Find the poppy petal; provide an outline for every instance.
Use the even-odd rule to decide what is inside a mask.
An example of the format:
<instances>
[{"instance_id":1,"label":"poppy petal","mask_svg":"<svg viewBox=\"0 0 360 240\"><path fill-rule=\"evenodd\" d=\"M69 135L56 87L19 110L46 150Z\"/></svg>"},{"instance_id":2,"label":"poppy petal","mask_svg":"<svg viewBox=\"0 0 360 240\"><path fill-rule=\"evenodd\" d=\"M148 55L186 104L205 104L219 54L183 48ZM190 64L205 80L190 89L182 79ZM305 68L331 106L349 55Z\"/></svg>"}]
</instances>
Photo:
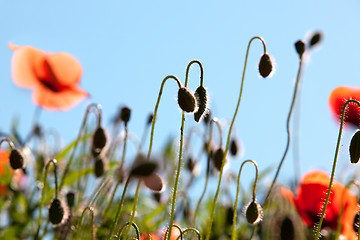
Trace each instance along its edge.
<instances>
[{"instance_id":1,"label":"poppy petal","mask_svg":"<svg viewBox=\"0 0 360 240\"><path fill-rule=\"evenodd\" d=\"M154 173L149 176L145 177L143 177L144 184L151 190L154 192L161 192L165 190L165 185L164 181L160 175L156 173Z\"/></svg>"},{"instance_id":2,"label":"poppy petal","mask_svg":"<svg viewBox=\"0 0 360 240\"><path fill-rule=\"evenodd\" d=\"M42 51L37 49L30 46L25 46L21 47L16 47L12 59L12 76L15 84L21 87L28 88L32 89L39 84L39 80L36 72L37 66L41 65L45 58L45 53Z\"/></svg>"},{"instance_id":3,"label":"poppy petal","mask_svg":"<svg viewBox=\"0 0 360 240\"><path fill-rule=\"evenodd\" d=\"M82 73L82 69L81 65L77 59L71 55L67 53L63 52L58 53L48 54L46 59L48 64L58 83L59 84L65 86L70 86L78 83L80 80Z\"/></svg>"},{"instance_id":4,"label":"poppy petal","mask_svg":"<svg viewBox=\"0 0 360 240\"><path fill-rule=\"evenodd\" d=\"M32 98L33 98L34 103L42 107L47 110L54 110L52 111L61 110L68 110L76 105L85 98L89 96L87 92L78 87L68 88L59 92L55 93L45 87L40 86L34 90Z\"/></svg>"}]
</instances>

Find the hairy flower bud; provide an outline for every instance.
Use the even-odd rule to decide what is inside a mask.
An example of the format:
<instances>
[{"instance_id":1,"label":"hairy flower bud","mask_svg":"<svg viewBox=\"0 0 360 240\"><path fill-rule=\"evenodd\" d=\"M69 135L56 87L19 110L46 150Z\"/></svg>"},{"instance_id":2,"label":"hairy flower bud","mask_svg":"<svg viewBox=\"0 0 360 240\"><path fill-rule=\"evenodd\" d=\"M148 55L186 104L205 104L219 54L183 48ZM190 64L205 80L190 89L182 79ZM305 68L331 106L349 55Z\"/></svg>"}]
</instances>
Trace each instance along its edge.
<instances>
[{"instance_id":1,"label":"hairy flower bud","mask_svg":"<svg viewBox=\"0 0 360 240\"><path fill-rule=\"evenodd\" d=\"M304 41L300 40L298 40L295 44L295 48L296 50L299 55L299 57L303 57L302 56L305 51L305 48L306 46Z\"/></svg>"},{"instance_id":2,"label":"hairy flower bud","mask_svg":"<svg viewBox=\"0 0 360 240\"><path fill-rule=\"evenodd\" d=\"M262 220L263 214L261 205L255 201L251 201L251 202L247 204L244 208L244 214L249 224L256 224L260 222Z\"/></svg>"},{"instance_id":3,"label":"hairy flower bud","mask_svg":"<svg viewBox=\"0 0 360 240\"><path fill-rule=\"evenodd\" d=\"M131 109L127 107L122 107L120 113L120 118L123 122L127 123L130 119L131 113Z\"/></svg>"},{"instance_id":4,"label":"hairy flower bud","mask_svg":"<svg viewBox=\"0 0 360 240\"><path fill-rule=\"evenodd\" d=\"M196 122L199 122L206 109L207 103L207 99L206 90L203 86L199 86L196 90L195 92L195 96L198 104L198 108L196 112L194 114L194 118Z\"/></svg>"},{"instance_id":5,"label":"hairy flower bud","mask_svg":"<svg viewBox=\"0 0 360 240\"><path fill-rule=\"evenodd\" d=\"M63 205L63 201L62 203L59 199L55 198L51 203L48 212L50 222L54 225L57 225L63 222L65 214L65 210L66 211Z\"/></svg>"},{"instance_id":6,"label":"hairy flower bud","mask_svg":"<svg viewBox=\"0 0 360 240\"><path fill-rule=\"evenodd\" d=\"M196 100L194 96L187 88L183 87L180 87L178 91L178 103L180 107L183 111L188 112L190 113L195 111L196 105L197 105Z\"/></svg>"},{"instance_id":7,"label":"hairy flower bud","mask_svg":"<svg viewBox=\"0 0 360 240\"><path fill-rule=\"evenodd\" d=\"M350 156L351 163L355 164L358 163L358 162L360 158L360 131L358 130L353 136L351 140L349 148Z\"/></svg>"},{"instance_id":8,"label":"hairy flower bud","mask_svg":"<svg viewBox=\"0 0 360 240\"><path fill-rule=\"evenodd\" d=\"M10 165L14 170L22 168L24 168L25 161L24 158L22 151L16 148L11 151L9 159L10 161Z\"/></svg>"},{"instance_id":9,"label":"hairy flower bud","mask_svg":"<svg viewBox=\"0 0 360 240\"><path fill-rule=\"evenodd\" d=\"M105 171L105 167L104 160L100 157L99 157L95 159L94 166L94 170L95 176L99 178L99 177L103 176L103 175Z\"/></svg>"},{"instance_id":10,"label":"hairy flower bud","mask_svg":"<svg viewBox=\"0 0 360 240\"><path fill-rule=\"evenodd\" d=\"M107 138L105 130L101 127L99 126L94 132L92 139L92 152L94 152L96 156L96 153L100 153L103 148L105 147L107 140Z\"/></svg>"},{"instance_id":11,"label":"hairy flower bud","mask_svg":"<svg viewBox=\"0 0 360 240\"><path fill-rule=\"evenodd\" d=\"M311 36L310 41L310 47L312 47L320 43L322 39L322 33L320 32L316 32Z\"/></svg>"},{"instance_id":12,"label":"hairy flower bud","mask_svg":"<svg viewBox=\"0 0 360 240\"><path fill-rule=\"evenodd\" d=\"M273 66L271 58L269 54L266 53L262 55L259 64L259 71L261 76L265 78L269 76L273 70Z\"/></svg>"},{"instance_id":13,"label":"hairy flower bud","mask_svg":"<svg viewBox=\"0 0 360 240\"><path fill-rule=\"evenodd\" d=\"M220 171L221 169L222 163L223 165L224 152L223 148L220 147L214 154L213 158L214 164L215 168Z\"/></svg>"}]
</instances>

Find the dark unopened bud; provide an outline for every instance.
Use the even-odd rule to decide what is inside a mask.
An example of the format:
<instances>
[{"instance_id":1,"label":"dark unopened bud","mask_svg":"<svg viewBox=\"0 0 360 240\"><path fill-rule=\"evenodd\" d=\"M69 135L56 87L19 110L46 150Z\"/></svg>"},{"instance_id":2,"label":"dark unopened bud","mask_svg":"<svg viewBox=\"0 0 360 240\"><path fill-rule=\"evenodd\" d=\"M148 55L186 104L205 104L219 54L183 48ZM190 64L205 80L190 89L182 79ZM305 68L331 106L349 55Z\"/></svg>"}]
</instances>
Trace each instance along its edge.
<instances>
[{"instance_id":1,"label":"dark unopened bud","mask_svg":"<svg viewBox=\"0 0 360 240\"><path fill-rule=\"evenodd\" d=\"M148 125L152 124L153 118L153 114L151 114L148 116L147 123Z\"/></svg>"},{"instance_id":2,"label":"dark unopened bud","mask_svg":"<svg viewBox=\"0 0 360 240\"><path fill-rule=\"evenodd\" d=\"M199 122L206 109L207 103L207 99L206 90L203 86L199 86L196 90L195 92L195 96L198 104L198 108L196 112L194 114L194 118L196 122Z\"/></svg>"},{"instance_id":3,"label":"dark unopened bud","mask_svg":"<svg viewBox=\"0 0 360 240\"><path fill-rule=\"evenodd\" d=\"M351 140L349 148L350 156L351 163L355 164L358 163L358 162L360 158L360 131L358 130L353 136Z\"/></svg>"},{"instance_id":4,"label":"dark unopened bud","mask_svg":"<svg viewBox=\"0 0 360 240\"><path fill-rule=\"evenodd\" d=\"M190 156L189 155L188 160L186 166L189 171L192 172L193 172L194 169L196 164L195 160Z\"/></svg>"},{"instance_id":5,"label":"dark unopened bud","mask_svg":"<svg viewBox=\"0 0 360 240\"><path fill-rule=\"evenodd\" d=\"M130 172L130 175L138 177L145 177L150 175L154 173L158 166L158 164L154 162L147 161L147 162L140 163L133 167Z\"/></svg>"},{"instance_id":6,"label":"dark unopened bud","mask_svg":"<svg viewBox=\"0 0 360 240\"><path fill-rule=\"evenodd\" d=\"M211 111L207 111L207 113L205 113L204 118L204 122L207 126L210 122L211 120Z\"/></svg>"},{"instance_id":7,"label":"dark unopened bud","mask_svg":"<svg viewBox=\"0 0 360 240\"><path fill-rule=\"evenodd\" d=\"M95 161L94 166L94 170L95 176L99 178L99 177L103 176L103 175L105 171L105 167L104 162L102 158L96 158Z\"/></svg>"},{"instance_id":8,"label":"dark unopened bud","mask_svg":"<svg viewBox=\"0 0 360 240\"><path fill-rule=\"evenodd\" d=\"M263 214L261 205L259 204L255 201L251 201L249 204L244 207L244 214L249 224L255 224L259 223L262 220Z\"/></svg>"},{"instance_id":9,"label":"dark unopened bud","mask_svg":"<svg viewBox=\"0 0 360 240\"><path fill-rule=\"evenodd\" d=\"M22 168L24 168L24 164L25 162L23 154L19 149L16 148L11 151L9 159L10 161L10 165L14 170Z\"/></svg>"},{"instance_id":10,"label":"dark unopened bud","mask_svg":"<svg viewBox=\"0 0 360 240\"><path fill-rule=\"evenodd\" d=\"M96 155L96 154L101 152L101 151L105 146L107 141L107 137L105 131L102 127L98 127L94 132L92 140L92 151L95 153L92 153Z\"/></svg>"},{"instance_id":11,"label":"dark unopened bud","mask_svg":"<svg viewBox=\"0 0 360 240\"><path fill-rule=\"evenodd\" d=\"M315 32L310 39L310 47L312 47L318 44L322 39L322 33L320 32Z\"/></svg>"},{"instance_id":12,"label":"dark unopened bud","mask_svg":"<svg viewBox=\"0 0 360 240\"><path fill-rule=\"evenodd\" d=\"M292 221L289 217L285 217L281 224L280 235L280 240L294 240L295 238L295 230L294 225Z\"/></svg>"},{"instance_id":13,"label":"dark unopened bud","mask_svg":"<svg viewBox=\"0 0 360 240\"><path fill-rule=\"evenodd\" d=\"M180 87L178 91L178 103L180 107L183 111L188 112L190 113L195 111L196 105L196 100L194 96L187 88L183 87Z\"/></svg>"},{"instance_id":14,"label":"dark unopened bud","mask_svg":"<svg viewBox=\"0 0 360 240\"><path fill-rule=\"evenodd\" d=\"M224 154L224 150L220 147L214 154L213 158L214 164L215 168L220 171L221 170L221 166L223 165Z\"/></svg>"},{"instance_id":15,"label":"dark unopened bud","mask_svg":"<svg viewBox=\"0 0 360 240\"><path fill-rule=\"evenodd\" d=\"M354 217L353 224L353 230L358 234L359 227L359 223L360 211L357 211L357 212Z\"/></svg>"},{"instance_id":16,"label":"dark unopened bud","mask_svg":"<svg viewBox=\"0 0 360 240\"><path fill-rule=\"evenodd\" d=\"M234 212L234 208L230 206L230 207L227 208L226 213L226 224L229 226L231 226L233 222Z\"/></svg>"},{"instance_id":17,"label":"dark unopened bud","mask_svg":"<svg viewBox=\"0 0 360 240\"><path fill-rule=\"evenodd\" d=\"M230 152L232 156L236 156L238 154L239 148L239 144L237 140L233 138L232 139L230 143Z\"/></svg>"},{"instance_id":18,"label":"dark unopened bud","mask_svg":"<svg viewBox=\"0 0 360 240\"><path fill-rule=\"evenodd\" d=\"M49 210L49 218L50 222L54 225L56 225L60 224L63 220L65 214L65 210L63 206L61 201L59 199L55 198L51 203Z\"/></svg>"},{"instance_id":19,"label":"dark unopened bud","mask_svg":"<svg viewBox=\"0 0 360 240\"><path fill-rule=\"evenodd\" d=\"M266 53L262 55L259 64L259 71L261 76L265 78L269 76L271 73L273 69L273 66L271 58L269 54Z\"/></svg>"},{"instance_id":20,"label":"dark unopened bud","mask_svg":"<svg viewBox=\"0 0 360 240\"><path fill-rule=\"evenodd\" d=\"M71 208L74 206L75 202L75 193L74 191L70 191L66 194L66 198L68 206Z\"/></svg>"},{"instance_id":21,"label":"dark unopened bud","mask_svg":"<svg viewBox=\"0 0 360 240\"><path fill-rule=\"evenodd\" d=\"M120 114L120 118L123 122L127 123L130 119L131 113L131 109L127 107L122 107L121 110Z\"/></svg>"},{"instance_id":22,"label":"dark unopened bud","mask_svg":"<svg viewBox=\"0 0 360 240\"><path fill-rule=\"evenodd\" d=\"M305 51L305 46L306 46L304 41L300 40L298 40L295 44L295 48L300 57L302 57L302 56Z\"/></svg>"}]
</instances>

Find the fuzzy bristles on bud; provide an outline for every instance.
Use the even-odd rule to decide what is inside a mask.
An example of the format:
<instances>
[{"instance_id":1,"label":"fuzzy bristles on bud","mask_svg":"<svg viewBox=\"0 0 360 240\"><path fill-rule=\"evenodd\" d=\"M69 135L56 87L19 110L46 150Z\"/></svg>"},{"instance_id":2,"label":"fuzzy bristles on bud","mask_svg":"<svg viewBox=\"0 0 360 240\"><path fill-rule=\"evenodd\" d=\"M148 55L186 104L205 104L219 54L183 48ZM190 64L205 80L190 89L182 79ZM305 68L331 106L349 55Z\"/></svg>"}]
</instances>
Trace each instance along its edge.
<instances>
[{"instance_id":1,"label":"fuzzy bristles on bud","mask_svg":"<svg viewBox=\"0 0 360 240\"><path fill-rule=\"evenodd\" d=\"M264 78L268 77L271 73L273 70L273 64L271 58L269 54L266 53L262 55L259 64L259 69L260 75Z\"/></svg>"},{"instance_id":2,"label":"fuzzy bristles on bud","mask_svg":"<svg viewBox=\"0 0 360 240\"><path fill-rule=\"evenodd\" d=\"M359 222L360 218L359 220L360 215L360 211L359 211L355 214L353 222L353 229L358 235L359 226Z\"/></svg>"},{"instance_id":3,"label":"fuzzy bristles on bud","mask_svg":"<svg viewBox=\"0 0 360 240\"><path fill-rule=\"evenodd\" d=\"M300 40L298 40L295 44L295 48L297 52L297 54L298 52L300 59L305 51L306 46L304 41Z\"/></svg>"},{"instance_id":4,"label":"fuzzy bristles on bud","mask_svg":"<svg viewBox=\"0 0 360 240\"><path fill-rule=\"evenodd\" d=\"M206 90L203 86L199 86L196 90L195 92L195 96L198 104L198 108L196 112L194 114L194 118L196 122L199 122L205 111L207 106L207 97Z\"/></svg>"},{"instance_id":5,"label":"fuzzy bristles on bud","mask_svg":"<svg viewBox=\"0 0 360 240\"><path fill-rule=\"evenodd\" d=\"M248 223L253 224L253 225L258 223L262 220L263 216L263 213L261 205L255 201L252 201L246 205L243 212L248 222Z\"/></svg>"},{"instance_id":6,"label":"fuzzy bristles on bud","mask_svg":"<svg viewBox=\"0 0 360 240\"><path fill-rule=\"evenodd\" d=\"M54 225L59 225L63 223L67 220L69 213L68 215L68 210L66 204L62 201L58 200L60 199L55 198L51 203L48 212L50 222Z\"/></svg>"},{"instance_id":7,"label":"fuzzy bristles on bud","mask_svg":"<svg viewBox=\"0 0 360 240\"><path fill-rule=\"evenodd\" d=\"M180 87L178 91L178 103L181 109L186 112L190 113L194 112L197 106L196 100L194 96L187 88L183 87Z\"/></svg>"},{"instance_id":8,"label":"fuzzy bristles on bud","mask_svg":"<svg viewBox=\"0 0 360 240\"><path fill-rule=\"evenodd\" d=\"M101 127L98 127L94 132L92 139L92 144L91 149L92 147L92 152L93 156L95 156L99 155L102 150L105 146L107 142L107 138L105 130Z\"/></svg>"},{"instance_id":9,"label":"fuzzy bristles on bud","mask_svg":"<svg viewBox=\"0 0 360 240\"><path fill-rule=\"evenodd\" d=\"M358 162L360 158L360 131L358 130L353 136L351 140L349 148L350 156L351 163L355 164L358 163Z\"/></svg>"},{"instance_id":10,"label":"fuzzy bristles on bud","mask_svg":"<svg viewBox=\"0 0 360 240\"><path fill-rule=\"evenodd\" d=\"M10 165L14 170L24 168L25 163L25 159L22 152L18 149L16 148L12 150L9 157Z\"/></svg>"}]
</instances>

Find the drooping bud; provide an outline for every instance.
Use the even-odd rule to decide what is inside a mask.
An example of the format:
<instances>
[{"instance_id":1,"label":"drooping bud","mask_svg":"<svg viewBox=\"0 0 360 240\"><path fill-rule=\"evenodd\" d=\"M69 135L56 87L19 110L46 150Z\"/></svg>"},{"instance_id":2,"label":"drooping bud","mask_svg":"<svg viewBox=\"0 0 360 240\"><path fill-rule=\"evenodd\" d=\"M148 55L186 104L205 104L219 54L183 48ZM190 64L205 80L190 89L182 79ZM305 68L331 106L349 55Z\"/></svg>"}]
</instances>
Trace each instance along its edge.
<instances>
[{"instance_id":1,"label":"drooping bud","mask_svg":"<svg viewBox=\"0 0 360 240\"><path fill-rule=\"evenodd\" d=\"M262 55L259 64L259 69L260 75L264 78L268 77L271 73L273 70L273 66L271 58L269 54L266 53Z\"/></svg>"},{"instance_id":2,"label":"drooping bud","mask_svg":"<svg viewBox=\"0 0 360 240\"><path fill-rule=\"evenodd\" d=\"M280 235L280 240L294 240L295 238L295 230L293 222L289 217L285 217L282 222L281 224Z\"/></svg>"},{"instance_id":3,"label":"drooping bud","mask_svg":"<svg viewBox=\"0 0 360 240\"><path fill-rule=\"evenodd\" d=\"M131 109L127 107L122 107L120 113L120 118L123 122L128 123L129 119L130 121L131 113Z\"/></svg>"},{"instance_id":4,"label":"drooping bud","mask_svg":"<svg viewBox=\"0 0 360 240\"><path fill-rule=\"evenodd\" d=\"M215 165L216 169L220 171L221 169L221 168L223 161L224 156L224 152L223 148L220 147L214 154L213 157L214 167Z\"/></svg>"},{"instance_id":5,"label":"drooping bud","mask_svg":"<svg viewBox=\"0 0 360 240\"><path fill-rule=\"evenodd\" d=\"M249 224L256 224L260 222L261 221L263 217L263 213L261 205L255 201L251 201L251 202L247 204L244 208L244 214Z\"/></svg>"},{"instance_id":6,"label":"drooping bud","mask_svg":"<svg viewBox=\"0 0 360 240\"><path fill-rule=\"evenodd\" d=\"M50 222L54 225L58 225L59 224L63 221L65 213L65 211L64 207L62 203L59 199L55 198L51 203L50 207L48 211L49 218Z\"/></svg>"},{"instance_id":7,"label":"drooping bud","mask_svg":"<svg viewBox=\"0 0 360 240\"><path fill-rule=\"evenodd\" d=\"M351 140L349 148L350 156L351 163L355 164L358 163L358 162L360 158L360 132L358 129L353 136Z\"/></svg>"},{"instance_id":8,"label":"drooping bud","mask_svg":"<svg viewBox=\"0 0 360 240\"><path fill-rule=\"evenodd\" d=\"M194 96L187 88L183 87L180 87L178 91L178 103L181 109L184 111L189 113L194 112L197 104L196 105L196 100Z\"/></svg>"},{"instance_id":9,"label":"drooping bud","mask_svg":"<svg viewBox=\"0 0 360 240\"><path fill-rule=\"evenodd\" d=\"M138 164L131 169L130 174L130 175L138 177L145 177L150 175L154 173L158 166L158 164L154 162L146 161L148 162L145 162Z\"/></svg>"},{"instance_id":10,"label":"drooping bud","mask_svg":"<svg viewBox=\"0 0 360 240\"><path fill-rule=\"evenodd\" d=\"M354 217L353 224L353 229L358 235L359 226L359 222L360 218L359 220L360 215L360 211L357 211L357 212Z\"/></svg>"},{"instance_id":11,"label":"drooping bud","mask_svg":"<svg viewBox=\"0 0 360 240\"><path fill-rule=\"evenodd\" d=\"M320 43L320 42L322 39L322 33L320 32L315 32L310 39L310 47L313 47L319 43Z\"/></svg>"},{"instance_id":12,"label":"drooping bud","mask_svg":"<svg viewBox=\"0 0 360 240\"><path fill-rule=\"evenodd\" d=\"M303 57L302 56L305 51L305 48L306 46L304 41L302 40L298 40L295 44L295 48L297 52L299 55L299 57Z\"/></svg>"},{"instance_id":13,"label":"drooping bud","mask_svg":"<svg viewBox=\"0 0 360 240\"><path fill-rule=\"evenodd\" d=\"M210 122L211 120L211 111L207 111L207 113L205 113L204 118L204 122L207 126Z\"/></svg>"},{"instance_id":14,"label":"drooping bud","mask_svg":"<svg viewBox=\"0 0 360 240\"><path fill-rule=\"evenodd\" d=\"M91 147L93 156L97 156L100 154L102 150L105 146L107 142L107 138L105 130L101 127L99 127L101 126L97 127L93 134L92 141L92 145Z\"/></svg>"},{"instance_id":15,"label":"drooping bud","mask_svg":"<svg viewBox=\"0 0 360 240\"><path fill-rule=\"evenodd\" d=\"M74 206L75 202L75 193L74 191L70 191L66 194L66 198L68 206L71 208Z\"/></svg>"},{"instance_id":16,"label":"drooping bud","mask_svg":"<svg viewBox=\"0 0 360 240\"><path fill-rule=\"evenodd\" d=\"M154 192L162 192L165 190L165 186L166 186L164 181L162 177L158 174L154 172L150 175L142 178L145 185L147 187Z\"/></svg>"},{"instance_id":17,"label":"drooping bud","mask_svg":"<svg viewBox=\"0 0 360 240\"><path fill-rule=\"evenodd\" d=\"M230 152L232 156L236 156L238 153L239 149L239 145L238 141L234 138L232 138L230 144Z\"/></svg>"},{"instance_id":18,"label":"drooping bud","mask_svg":"<svg viewBox=\"0 0 360 240\"><path fill-rule=\"evenodd\" d=\"M24 156L20 149L15 148L13 149L12 149L9 157L10 163L10 165L14 170L24 168L25 163Z\"/></svg>"},{"instance_id":19,"label":"drooping bud","mask_svg":"<svg viewBox=\"0 0 360 240\"><path fill-rule=\"evenodd\" d=\"M101 157L97 157L95 160L94 165L94 172L96 177L98 178L102 176L103 176L103 175L105 171L105 165L103 159Z\"/></svg>"},{"instance_id":20,"label":"drooping bud","mask_svg":"<svg viewBox=\"0 0 360 240\"><path fill-rule=\"evenodd\" d=\"M198 108L196 112L194 114L194 118L196 122L199 122L206 109L207 103L207 99L206 90L203 86L199 86L196 90L195 92L195 96L198 104Z\"/></svg>"},{"instance_id":21,"label":"drooping bud","mask_svg":"<svg viewBox=\"0 0 360 240\"><path fill-rule=\"evenodd\" d=\"M147 125L148 125L152 124L153 118L153 114L149 114L147 121Z\"/></svg>"}]
</instances>

